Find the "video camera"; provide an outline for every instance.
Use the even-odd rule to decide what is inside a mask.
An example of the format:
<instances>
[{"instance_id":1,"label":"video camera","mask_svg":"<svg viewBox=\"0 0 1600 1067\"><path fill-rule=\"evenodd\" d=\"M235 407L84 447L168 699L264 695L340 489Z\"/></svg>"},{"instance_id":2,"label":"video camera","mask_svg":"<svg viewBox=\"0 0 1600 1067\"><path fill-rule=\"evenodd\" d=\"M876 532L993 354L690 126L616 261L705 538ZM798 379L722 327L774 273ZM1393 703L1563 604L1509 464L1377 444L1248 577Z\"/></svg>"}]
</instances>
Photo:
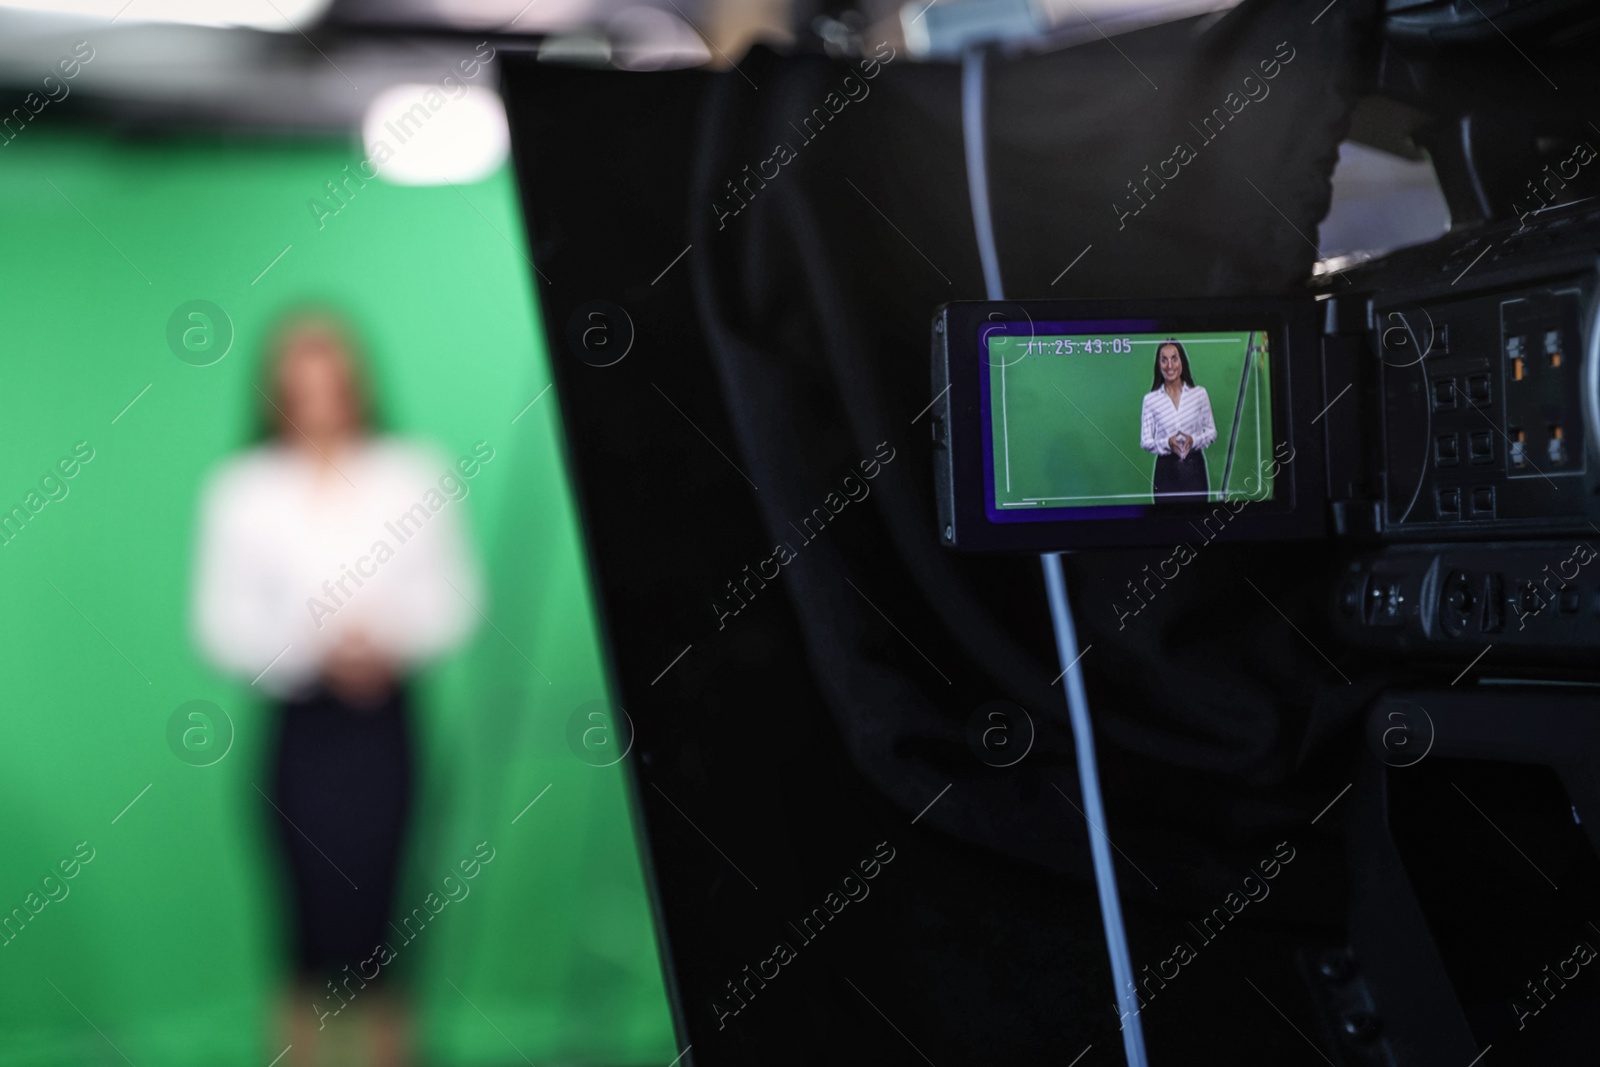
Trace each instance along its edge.
<instances>
[{"instance_id":1,"label":"video camera","mask_svg":"<svg viewBox=\"0 0 1600 1067\"><path fill-rule=\"evenodd\" d=\"M1147 301L958 302L939 307L933 323L933 391L943 397L933 428L940 538L957 549L1034 551L1170 545L1193 552L1213 540L1292 540L1334 536L1395 546L1357 559L1336 594L1336 616L1345 635L1360 642L1407 646L1480 637L1555 651L1600 641L1600 591L1586 596L1578 574L1600 547L1600 367L1595 268L1600 252L1600 207L1590 200L1477 227L1379 259L1316 274L1304 298ZM1559 543L1513 544L1529 538L1566 538Z\"/></svg>"}]
</instances>

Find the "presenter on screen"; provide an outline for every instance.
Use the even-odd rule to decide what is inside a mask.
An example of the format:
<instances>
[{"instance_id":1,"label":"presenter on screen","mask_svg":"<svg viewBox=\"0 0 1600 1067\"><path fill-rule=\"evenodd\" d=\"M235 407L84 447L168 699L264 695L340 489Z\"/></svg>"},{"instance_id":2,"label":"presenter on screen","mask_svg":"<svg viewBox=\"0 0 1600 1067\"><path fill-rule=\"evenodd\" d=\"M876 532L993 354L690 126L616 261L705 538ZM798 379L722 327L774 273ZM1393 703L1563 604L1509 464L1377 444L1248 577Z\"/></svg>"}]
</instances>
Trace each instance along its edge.
<instances>
[{"instance_id":1,"label":"presenter on screen","mask_svg":"<svg viewBox=\"0 0 1600 1067\"><path fill-rule=\"evenodd\" d=\"M1158 344L1151 391L1143 398L1141 422L1141 448L1157 456L1153 476L1153 494L1158 497L1179 496L1205 500L1209 490L1209 479L1203 450L1216 440L1217 433L1207 391L1194 383L1187 354L1180 342L1169 341Z\"/></svg>"},{"instance_id":2,"label":"presenter on screen","mask_svg":"<svg viewBox=\"0 0 1600 1067\"><path fill-rule=\"evenodd\" d=\"M378 433L353 332L340 319L325 313L298 313L281 323L268 342L264 381L257 391L264 423L261 444L227 460L214 474L204 494L193 619L201 648L216 665L264 691L274 704L271 765L263 784L291 896L294 989L288 1000L289 1065L318 1063L322 1032L347 1005L369 1021L366 1063L394 1067L409 1061L403 1013L373 949L395 937L390 925L414 791L412 680L421 667L460 645L472 631L482 599L478 570L457 511L436 488L456 481L432 449Z\"/></svg>"}]
</instances>

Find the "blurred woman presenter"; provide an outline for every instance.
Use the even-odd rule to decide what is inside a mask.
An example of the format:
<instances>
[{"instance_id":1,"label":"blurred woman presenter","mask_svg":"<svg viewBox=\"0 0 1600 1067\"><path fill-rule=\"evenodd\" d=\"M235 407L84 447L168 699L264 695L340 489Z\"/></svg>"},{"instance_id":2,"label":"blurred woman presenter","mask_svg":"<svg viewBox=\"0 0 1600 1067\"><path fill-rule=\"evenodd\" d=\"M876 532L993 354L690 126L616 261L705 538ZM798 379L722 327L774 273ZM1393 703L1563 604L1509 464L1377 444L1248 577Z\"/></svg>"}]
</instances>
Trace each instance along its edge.
<instances>
[{"instance_id":1,"label":"blurred woman presenter","mask_svg":"<svg viewBox=\"0 0 1600 1067\"><path fill-rule=\"evenodd\" d=\"M224 462L203 492L193 615L199 645L216 665L262 689L275 700L277 730L267 795L292 897L296 987L290 999L289 1038L300 1063L316 1062L318 1033L351 1000L370 1021L370 1061L386 1065L405 1062L405 1034L395 999L384 995L374 948L386 940L413 795L411 680L420 667L464 642L480 615L483 588L460 519L454 471L431 450L378 434L352 335L337 317L300 313L285 320L269 339L262 387L263 443Z\"/></svg>"}]
</instances>

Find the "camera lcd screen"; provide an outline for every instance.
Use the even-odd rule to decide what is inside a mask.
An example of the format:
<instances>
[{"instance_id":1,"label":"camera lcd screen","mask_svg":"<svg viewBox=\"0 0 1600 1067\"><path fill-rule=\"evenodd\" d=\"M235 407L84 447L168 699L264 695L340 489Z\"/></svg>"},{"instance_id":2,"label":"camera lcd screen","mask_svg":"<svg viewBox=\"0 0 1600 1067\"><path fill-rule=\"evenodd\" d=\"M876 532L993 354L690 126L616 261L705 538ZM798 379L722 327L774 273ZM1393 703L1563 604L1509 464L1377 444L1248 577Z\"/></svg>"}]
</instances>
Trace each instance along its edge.
<instances>
[{"instance_id":1,"label":"camera lcd screen","mask_svg":"<svg viewBox=\"0 0 1600 1067\"><path fill-rule=\"evenodd\" d=\"M1165 330L1154 320L988 321L980 328L978 365L987 518L999 523L1131 518L1171 509L1174 505L1273 500L1277 473L1269 323L1241 322L1239 329Z\"/></svg>"}]
</instances>

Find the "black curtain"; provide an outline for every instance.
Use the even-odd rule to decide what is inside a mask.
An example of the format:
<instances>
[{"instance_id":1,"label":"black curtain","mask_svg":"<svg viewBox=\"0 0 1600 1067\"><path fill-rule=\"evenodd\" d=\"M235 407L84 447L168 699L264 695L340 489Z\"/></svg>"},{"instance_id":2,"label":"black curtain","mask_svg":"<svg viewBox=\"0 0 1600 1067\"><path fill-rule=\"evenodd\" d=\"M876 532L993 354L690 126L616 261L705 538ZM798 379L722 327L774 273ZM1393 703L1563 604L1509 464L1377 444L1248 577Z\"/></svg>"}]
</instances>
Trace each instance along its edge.
<instances>
[{"instance_id":1,"label":"black curtain","mask_svg":"<svg viewBox=\"0 0 1600 1067\"><path fill-rule=\"evenodd\" d=\"M885 1063L1065 1063L1091 1044L1093 1063L1120 1057L1114 998L1090 876L1084 817L1037 559L952 555L935 538L929 428L929 327L939 302L983 296L964 169L956 66L920 63L870 38L852 61L755 49L730 72L633 75L512 62L508 75L519 168L572 459L622 704L639 731L634 780L680 1009L696 1063L813 1063L848 1055ZM1342 656L1322 624L1340 562L1328 545L1208 545L1170 582L1148 582L1171 549L1086 554L1067 560L1109 811L1136 965L1157 964L1182 940L1199 950L1175 980L1152 986L1144 1020L1156 1062L1324 1062L1304 1035L1322 1039L1296 975L1296 953L1342 943L1343 855L1335 823L1310 821L1341 789L1358 743L1349 725L1380 680ZM1059 51L990 60L988 165L1001 264L1010 298L1293 294L1308 275L1339 144L1376 52L1373 2L1261 3ZM884 840L896 856L814 941L794 927ZM1295 857L1224 936L1205 941L1192 926L1286 847ZM605 368L579 357L581 324L594 321L633 338L626 358ZM1004 700L1012 750L974 744ZM749 976L784 938L796 952L770 981Z\"/></svg>"}]
</instances>

